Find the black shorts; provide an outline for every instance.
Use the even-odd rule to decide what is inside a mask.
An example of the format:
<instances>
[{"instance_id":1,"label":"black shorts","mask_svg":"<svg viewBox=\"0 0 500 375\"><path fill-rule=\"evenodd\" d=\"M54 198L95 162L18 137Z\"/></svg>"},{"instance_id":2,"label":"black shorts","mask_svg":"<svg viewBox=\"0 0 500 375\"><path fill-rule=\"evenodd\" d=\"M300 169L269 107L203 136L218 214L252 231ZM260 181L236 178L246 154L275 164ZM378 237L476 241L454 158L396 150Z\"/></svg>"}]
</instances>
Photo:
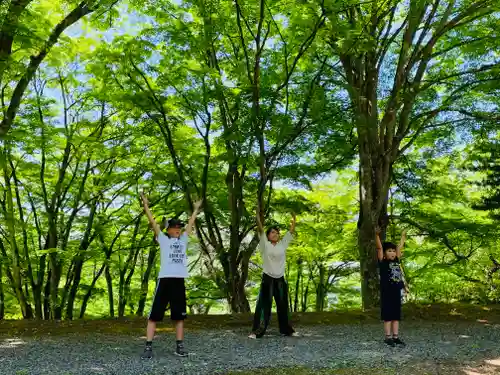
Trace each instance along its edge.
<instances>
[{"instance_id":1,"label":"black shorts","mask_svg":"<svg viewBox=\"0 0 500 375\"><path fill-rule=\"evenodd\" d=\"M381 295L381 319L384 321L401 321L402 300L401 289L397 288L390 288L387 290L382 290Z\"/></svg>"},{"instance_id":2,"label":"black shorts","mask_svg":"<svg viewBox=\"0 0 500 375\"><path fill-rule=\"evenodd\" d=\"M167 306L170 304L171 318L172 320L177 321L183 320L187 318L186 307L186 299L185 282L184 278L162 278L158 279L151 310L148 319L157 322L163 320Z\"/></svg>"}]
</instances>

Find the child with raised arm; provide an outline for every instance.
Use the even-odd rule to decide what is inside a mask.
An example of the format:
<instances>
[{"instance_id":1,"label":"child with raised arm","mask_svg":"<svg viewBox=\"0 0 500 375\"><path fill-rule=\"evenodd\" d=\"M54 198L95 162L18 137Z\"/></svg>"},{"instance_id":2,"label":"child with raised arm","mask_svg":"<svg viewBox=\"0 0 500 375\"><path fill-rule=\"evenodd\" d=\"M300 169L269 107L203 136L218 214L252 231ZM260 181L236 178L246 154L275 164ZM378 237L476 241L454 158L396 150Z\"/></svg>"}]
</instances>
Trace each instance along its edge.
<instances>
[{"instance_id":1,"label":"child with raised arm","mask_svg":"<svg viewBox=\"0 0 500 375\"><path fill-rule=\"evenodd\" d=\"M146 345L141 359L152 359L152 342L155 334L157 322L162 321L164 317L167 305L170 304L171 318L175 325L176 335L176 347L175 354L184 358L189 354L184 348L184 320L187 316L186 309L186 301L185 280L188 276L187 248L188 237L191 233L201 205L201 201L194 204L194 211L190 218L185 231L181 234L184 224L178 219L171 219L166 222L166 235L162 232L159 225L155 220L150 210L147 197L141 193L142 202L146 214L160 248L160 269L152 306L148 319Z\"/></svg>"},{"instance_id":2,"label":"child with raised arm","mask_svg":"<svg viewBox=\"0 0 500 375\"><path fill-rule=\"evenodd\" d=\"M289 324L288 293L288 286L284 277L285 270L286 250L293 238L292 234L295 230L296 220L295 214L292 214L292 221L290 229L280 241L280 232L279 227L275 226L268 228L265 234L260 218L259 208L257 211L257 228L260 239L259 245L263 261L263 276L255 312L252 332L248 337L253 339L260 338L264 335L268 326L271 314L272 301L274 296L276 304L280 334L287 336L299 336Z\"/></svg>"},{"instance_id":3,"label":"child with raised arm","mask_svg":"<svg viewBox=\"0 0 500 375\"><path fill-rule=\"evenodd\" d=\"M393 347L397 345L402 346L406 345L399 339L399 323L401 319L402 297L402 292L405 288L400 263L402 252L406 237L406 231L403 232L399 245L389 242L382 243L380 239L380 228L376 229L376 242L380 273L381 318L384 323L385 338L384 342L388 345Z\"/></svg>"}]
</instances>

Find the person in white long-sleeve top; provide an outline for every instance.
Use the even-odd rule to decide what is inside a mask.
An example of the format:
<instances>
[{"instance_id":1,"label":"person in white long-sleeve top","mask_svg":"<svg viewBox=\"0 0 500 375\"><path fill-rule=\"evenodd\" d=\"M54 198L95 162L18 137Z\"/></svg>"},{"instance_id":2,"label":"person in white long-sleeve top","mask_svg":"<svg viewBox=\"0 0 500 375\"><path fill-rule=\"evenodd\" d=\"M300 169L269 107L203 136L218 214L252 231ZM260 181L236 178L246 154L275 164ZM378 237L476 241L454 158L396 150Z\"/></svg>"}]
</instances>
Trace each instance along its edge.
<instances>
[{"instance_id":1,"label":"person in white long-sleeve top","mask_svg":"<svg viewBox=\"0 0 500 375\"><path fill-rule=\"evenodd\" d=\"M271 314L273 296L276 302L279 328L281 334L287 336L299 336L289 323L288 294L288 286L284 278L286 259L286 250L293 238L293 234L295 230L296 219L295 214L292 214L292 221L290 229L280 241L280 232L279 227L275 226L268 228L265 234L260 218L259 209L257 215L257 228L260 239L259 246L263 262L263 276L254 317L253 329L249 337L253 339L260 338L264 335L268 326Z\"/></svg>"}]
</instances>

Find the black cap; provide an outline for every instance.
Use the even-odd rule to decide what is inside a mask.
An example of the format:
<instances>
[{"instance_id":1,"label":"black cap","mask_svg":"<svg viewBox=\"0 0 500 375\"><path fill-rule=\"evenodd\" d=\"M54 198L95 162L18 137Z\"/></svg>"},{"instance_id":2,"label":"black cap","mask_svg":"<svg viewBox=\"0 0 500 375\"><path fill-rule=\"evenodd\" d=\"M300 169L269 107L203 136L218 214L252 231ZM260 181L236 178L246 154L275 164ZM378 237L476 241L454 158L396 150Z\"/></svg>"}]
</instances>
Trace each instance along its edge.
<instances>
[{"instance_id":1,"label":"black cap","mask_svg":"<svg viewBox=\"0 0 500 375\"><path fill-rule=\"evenodd\" d=\"M167 229L171 227L184 227L185 224L179 219L175 218L173 218L167 221Z\"/></svg>"}]
</instances>

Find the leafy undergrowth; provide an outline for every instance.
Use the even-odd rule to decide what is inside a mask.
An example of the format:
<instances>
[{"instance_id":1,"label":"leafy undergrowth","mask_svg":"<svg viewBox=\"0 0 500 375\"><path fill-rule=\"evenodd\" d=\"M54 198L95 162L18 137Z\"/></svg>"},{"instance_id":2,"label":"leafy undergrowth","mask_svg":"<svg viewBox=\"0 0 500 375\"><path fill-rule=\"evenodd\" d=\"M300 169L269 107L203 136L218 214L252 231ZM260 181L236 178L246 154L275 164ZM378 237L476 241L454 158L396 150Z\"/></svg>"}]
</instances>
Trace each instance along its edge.
<instances>
[{"instance_id":1,"label":"leafy undergrowth","mask_svg":"<svg viewBox=\"0 0 500 375\"><path fill-rule=\"evenodd\" d=\"M145 327L145 317L128 317L117 319L95 319L64 321L18 320L8 320L0 321L0 336L27 336L60 335L75 333L82 334L93 334L97 333L110 334L143 334ZM405 304L403 313L405 321L468 322L474 322L496 324L500 324L500 306L480 306L467 304L439 305L415 305ZM293 324L302 326L315 325L323 325L373 323L379 322L379 310L374 310L363 312L359 310L345 310L347 311L298 313L292 315ZM191 316L186 322L186 328L190 330L211 329L229 329L251 327L252 319L252 314L235 314L233 315L201 315ZM169 332L174 330L171 324L166 318L164 323L158 325L158 332Z\"/></svg>"}]
</instances>

